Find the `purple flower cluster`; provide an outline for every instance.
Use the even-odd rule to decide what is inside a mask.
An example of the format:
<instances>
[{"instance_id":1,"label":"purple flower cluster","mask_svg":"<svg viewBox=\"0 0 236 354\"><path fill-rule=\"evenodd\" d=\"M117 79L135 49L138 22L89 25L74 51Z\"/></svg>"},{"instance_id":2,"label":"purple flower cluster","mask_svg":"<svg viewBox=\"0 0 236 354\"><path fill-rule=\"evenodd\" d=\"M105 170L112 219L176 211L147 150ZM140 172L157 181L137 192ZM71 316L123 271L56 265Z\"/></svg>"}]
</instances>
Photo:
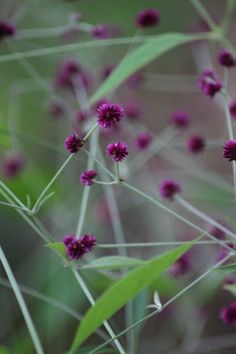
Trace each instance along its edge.
<instances>
[{"instance_id":1,"label":"purple flower cluster","mask_svg":"<svg viewBox=\"0 0 236 354\"><path fill-rule=\"evenodd\" d=\"M190 152L196 154L202 152L204 150L206 143L205 145L205 140L202 136L198 135L193 135L188 139L187 143L187 147L189 151Z\"/></svg>"},{"instance_id":2,"label":"purple flower cluster","mask_svg":"<svg viewBox=\"0 0 236 354\"><path fill-rule=\"evenodd\" d=\"M234 100L232 101L231 101L229 105L229 110L231 115L235 120L236 116L236 101Z\"/></svg>"},{"instance_id":3,"label":"purple flower cluster","mask_svg":"<svg viewBox=\"0 0 236 354\"><path fill-rule=\"evenodd\" d=\"M173 123L176 127L180 128L184 128L188 127L190 119L187 113L182 111L175 111L177 112L173 112L170 118L171 123Z\"/></svg>"},{"instance_id":4,"label":"purple flower cluster","mask_svg":"<svg viewBox=\"0 0 236 354\"><path fill-rule=\"evenodd\" d=\"M120 162L125 159L128 155L128 149L126 144L122 142L115 142L117 143L112 143L108 145L106 150L108 155L110 155L112 158L114 162Z\"/></svg>"},{"instance_id":5,"label":"purple flower cluster","mask_svg":"<svg viewBox=\"0 0 236 354\"><path fill-rule=\"evenodd\" d=\"M77 62L73 59L68 59L63 62L58 71L55 82L57 87L62 88L72 89L75 82L78 77L79 77L83 84L86 89L90 86L90 79L89 77L81 67L78 62Z\"/></svg>"},{"instance_id":6,"label":"purple flower cluster","mask_svg":"<svg viewBox=\"0 0 236 354\"><path fill-rule=\"evenodd\" d=\"M140 28L145 28L152 27L158 24L160 20L160 14L158 10L156 9L154 9L150 8L152 9L147 9L143 10L139 13L138 14L136 18L136 26Z\"/></svg>"},{"instance_id":7,"label":"purple flower cluster","mask_svg":"<svg viewBox=\"0 0 236 354\"><path fill-rule=\"evenodd\" d=\"M230 68L236 65L236 61L232 54L229 50L225 49L224 49L219 53L218 58L218 60L219 64L227 68Z\"/></svg>"},{"instance_id":8,"label":"purple flower cluster","mask_svg":"<svg viewBox=\"0 0 236 354\"><path fill-rule=\"evenodd\" d=\"M66 252L68 257L73 260L76 260L80 258L85 254L91 251L94 246L95 246L96 242L96 237L92 235L87 235L87 234L82 236L78 239L73 235L66 235L63 241L66 247Z\"/></svg>"},{"instance_id":9,"label":"purple flower cluster","mask_svg":"<svg viewBox=\"0 0 236 354\"><path fill-rule=\"evenodd\" d=\"M17 153L9 153L5 158L3 162L3 173L6 178L14 178L18 176L22 171L25 165L25 160L23 156L21 154Z\"/></svg>"},{"instance_id":10,"label":"purple flower cluster","mask_svg":"<svg viewBox=\"0 0 236 354\"><path fill-rule=\"evenodd\" d=\"M222 309L220 313L220 317L223 322L227 324L234 325L236 325L236 302L233 302L233 303L226 307Z\"/></svg>"},{"instance_id":11,"label":"purple flower cluster","mask_svg":"<svg viewBox=\"0 0 236 354\"><path fill-rule=\"evenodd\" d=\"M215 74L213 70L211 69L205 69L199 78L199 86L201 90L202 90L204 94L212 98L216 95L215 94L222 90L222 84Z\"/></svg>"},{"instance_id":12,"label":"purple flower cluster","mask_svg":"<svg viewBox=\"0 0 236 354\"><path fill-rule=\"evenodd\" d=\"M135 144L137 148L137 149L141 150L145 150L150 144L152 140L152 137L150 133L148 132L143 132L141 133L136 137Z\"/></svg>"},{"instance_id":13,"label":"purple flower cluster","mask_svg":"<svg viewBox=\"0 0 236 354\"><path fill-rule=\"evenodd\" d=\"M170 275L174 277L178 277L184 275L189 272L190 269L191 271L191 265L190 258L188 253L182 255L172 266L170 269Z\"/></svg>"},{"instance_id":14,"label":"purple flower cluster","mask_svg":"<svg viewBox=\"0 0 236 354\"><path fill-rule=\"evenodd\" d=\"M97 120L100 127L104 129L108 129L112 127L115 124L120 121L124 118L124 111L123 107L117 104L113 103L103 103L98 107L97 112Z\"/></svg>"},{"instance_id":15,"label":"purple flower cluster","mask_svg":"<svg viewBox=\"0 0 236 354\"><path fill-rule=\"evenodd\" d=\"M229 160L230 161L236 161L236 140L229 140L224 144L223 149L223 156L224 158Z\"/></svg>"},{"instance_id":16,"label":"purple flower cluster","mask_svg":"<svg viewBox=\"0 0 236 354\"><path fill-rule=\"evenodd\" d=\"M162 197L163 198L169 200L173 200L176 194L177 194L181 192L181 188L179 184L179 183L174 180L165 180L161 183L160 188L160 193Z\"/></svg>"},{"instance_id":17,"label":"purple flower cluster","mask_svg":"<svg viewBox=\"0 0 236 354\"><path fill-rule=\"evenodd\" d=\"M97 175L97 173L95 169L90 169L92 170L87 170L83 172L80 176L80 180L81 184L83 184L85 186L91 186L93 184L93 180Z\"/></svg>"},{"instance_id":18,"label":"purple flower cluster","mask_svg":"<svg viewBox=\"0 0 236 354\"><path fill-rule=\"evenodd\" d=\"M6 37L10 37L14 36L16 32L16 28L15 25L12 24L8 22L4 21L0 21L0 40L4 39Z\"/></svg>"},{"instance_id":19,"label":"purple flower cluster","mask_svg":"<svg viewBox=\"0 0 236 354\"><path fill-rule=\"evenodd\" d=\"M76 153L80 150L84 143L83 140L78 137L78 135L74 134L72 134L67 137L64 142L64 146L69 153L74 154L72 153Z\"/></svg>"}]
</instances>

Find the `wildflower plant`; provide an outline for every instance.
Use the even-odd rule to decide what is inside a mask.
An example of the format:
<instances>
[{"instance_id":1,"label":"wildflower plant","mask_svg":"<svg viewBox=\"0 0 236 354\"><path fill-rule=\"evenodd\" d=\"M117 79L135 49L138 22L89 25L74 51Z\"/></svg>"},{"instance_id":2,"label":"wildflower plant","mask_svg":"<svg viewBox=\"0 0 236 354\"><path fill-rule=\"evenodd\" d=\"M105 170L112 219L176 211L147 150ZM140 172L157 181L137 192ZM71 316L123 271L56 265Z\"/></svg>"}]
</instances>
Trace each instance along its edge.
<instances>
[{"instance_id":1,"label":"wildflower plant","mask_svg":"<svg viewBox=\"0 0 236 354\"><path fill-rule=\"evenodd\" d=\"M6 90L0 94L1 171L0 186L1 201L0 286L1 319L4 325L0 327L0 353L36 354L117 353L123 354L154 353L189 353L209 351L209 343L213 343L211 351L223 352L232 344L223 333L236 325L236 279L227 275L236 271L236 224L235 217L236 195L235 79L236 75L235 23L236 9L235 0L218 1L211 7L199 0L189 0L176 4L166 2L148 3L143 8L134 1L119 3L119 13L114 10L112 2L101 1L99 12L91 5L59 0L58 5L58 19L54 18L55 4L40 8L36 2L33 10L30 3L1 6L0 53L1 80ZM178 21L173 21L171 33L166 32L170 7L179 13L187 29L179 31ZM128 36L126 15L135 35ZM206 320L211 326L212 339L207 337ZM89 11L96 13L97 21L90 22ZM12 310L14 294L20 310ZM190 28L183 14L189 10ZM34 302L28 301L27 296L34 298ZM200 22L195 23L197 13Z\"/></svg>"}]
</instances>

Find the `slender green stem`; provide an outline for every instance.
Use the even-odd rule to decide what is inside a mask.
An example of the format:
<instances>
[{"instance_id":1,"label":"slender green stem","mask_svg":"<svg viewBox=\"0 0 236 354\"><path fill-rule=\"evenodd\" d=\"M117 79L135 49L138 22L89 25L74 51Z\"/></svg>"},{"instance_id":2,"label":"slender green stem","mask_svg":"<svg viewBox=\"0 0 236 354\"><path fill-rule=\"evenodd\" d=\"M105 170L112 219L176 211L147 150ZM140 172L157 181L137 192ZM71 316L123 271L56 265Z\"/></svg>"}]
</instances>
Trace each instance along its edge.
<instances>
[{"instance_id":1,"label":"slender green stem","mask_svg":"<svg viewBox=\"0 0 236 354\"><path fill-rule=\"evenodd\" d=\"M37 354L44 354L44 352L39 338L31 317L20 290L16 280L11 269L6 257L1 246L0 247L0 260L6 273L17 300L18 303L27 326L35 348Z\"/></svg>"},{"instance_id":2,"label":"slender green stem","mask_svg":"<svg viewBox=\"0 0 236 354\"><path fill-rule=\"evenodd\" d=\"M87 133L83 139L83 140L85 143L97 128L98 127L98 123L97 123L93 126L92 126L88 133Z\"/></svg>"},{"instance_id":3,"label":"slender green stem","mask_svg":"<svg viewBox=\"0 0 236 354\"><path fill-rule=\"evenodd\" d=\"M186 219L171 209L170 209L160 202L145 193L125 182L123 182L119 185L126 187L125 188L129 189L137 194L138 194L150 202L154 205L167 212L167 213L172 215L184 223L201 232L201 233L205 233L208 237L217 242L217 243L231 251L233 250L226 244L220 240L215 239L210 233L204 230L200 227L194 224L190 221ZM229 234L229 229L228 232Z\"/></svg>"},{"instance_id":4,"label":"slender green stem","mask_svg":"<svg viewBox=\"0 0 236 354\"><path fill-rule=\"evenodd\" d=\"M85 295L92 306L96 305L95 304L95 301L87 286L82 277L77 270L73 269L72 271L80 286ZM120 353L121 354L126 354L123 348L120 343L116 338L116 336L113 331L108 322L104 320L103 324L107 331L111 337L111 343L113 340L115 344Z\"/></svg>"},{"instance_id":5,"label":"slender green stem","mask_svg":"<svg viewBox=\"0 0 236 354\"><path fill-rule=\"evenodd\" d=\"M198 283L204 278L209 275L212 271L213 270L218 267L231 257L234 254L231 254L233 253L229 254L220 261L213 266L211 267L205 272L197 278L173 297L165 303L162 307L162 311L173 302L176 300L194 286ZM124 330L117 335L116 338L118 338L122 336L128 332L130 330L136 327L145 321L160 313L160 310L158 309L149 314L140 320L136 322L129 327ZM112 339L111 339L86 354L93 354L107 345L111 343Z\"/></svg>"},{"instance_id":6,"label":"slender green stem","mask_svg":"<svg viewBox=\"0 0 236 354\"><path fill-rule=\"evenodd\" d=\"M95 179L92 181L97 184L104 185L113 185L118 184L118 181L106 181L108 182L103 181L99 181Z\"/></svg>"},{"instance_id":7,"label":"slender green stem","mask_svg":"<svg viewBox=\"0 0 236 354\"><path fill-rule=\"evenodd\" d=\"M205 8L199 0L190 0L190 1L193 5L197 11L200 15L206 22L213 31L218 32L219 30L218 26L216 24L213 20L212 18L206 10Z\"/></svg>"},{"instance_id":8,"label":"slender green stem","mask_svg":"<svg viewBox=\"0 0 236 354\"><path fill-rule=\"evenodd\" d=\"M185 208L190 212L208 223L208 224L212 225L216 227L227 235L231 236L234 240L236 238L236 234L232 232L232 231L228 229L223 225L219 223L210 217L193 206L184 199L179 195L177 195L175 199L179 204Z\"/></svg>"},{"instance_id":9,"label":"slender green stem","mask_svg":"<svg viewBox=\"0 0 236 354\"><path fill-rule=\"evenodd\" d=\"M166 241L168 242L147 242L133 243L105 244L99 244L95 247L100 248L122 248L120 247L129 248L137 248L142 247L140 248L149 247L169 247L187 244L190 242L188 241L175 241L171 242ZM204 245L211 245L218 244L218 242L217 241L209 240L205 240L203 241L199 241L194 244L194 246L206 244ZM222 241L227 244L229 242L227 241Z\"/></svg>"},{"instance_id":10,"label":"slender green stem","mask_svg":"<svg viewBox=\"0 0 236 354\"><path fill-rule=\"evenodd\" d=\"M34 208L33 206L32 212L34 213L38 212L39 206L42 200L45 196L47 192L53 184L55 181L59 176L67 165L74 155L75 154L71 154L66 160L56 173L54 176L47 185L42 192L35 203Z\"/></svg>"}]
</instances>

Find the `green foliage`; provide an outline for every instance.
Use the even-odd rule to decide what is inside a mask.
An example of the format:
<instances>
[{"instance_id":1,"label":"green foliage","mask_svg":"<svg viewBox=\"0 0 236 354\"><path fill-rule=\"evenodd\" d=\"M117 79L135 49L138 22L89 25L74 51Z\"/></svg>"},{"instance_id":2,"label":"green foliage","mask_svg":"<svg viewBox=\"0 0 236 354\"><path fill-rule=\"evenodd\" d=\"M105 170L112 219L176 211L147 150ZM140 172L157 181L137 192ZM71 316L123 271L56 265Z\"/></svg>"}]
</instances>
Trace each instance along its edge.
<instances>
[{"instance_id":1,"label":"green foliage","mask_svg":"<svg viewBox=\"0 0 236 354\"><path fill-rule=\"evenodd\" d=\"M215 268L216 271L232 272L236 272L236 263L232 263L228 265L222 266Z\"/></svg>"},{"instance_id":2,"label":"green foliage","mask_svg":"<svg viewBox=\"0 0 236 354\"><path fill-rule=\"evenodd\" d=\"M228 284L224 286L224 289L228 291L234 296L236 296L236 284Z\"/></svg>"},{"instance_id":3,"label":"green foliage","mask_svg":"<svg viewBox=\"0 0 236 354\"><path fill-rule=\"evenodd\" d=\"M96 93L92 96L91 101L92 104L106 95L116 88L125 80L130 76L153 60L159 57L170 50L179 45L191 42L199 38L199 36L193 35L189 35L178 33L168 33L166 34L162 34L151 39L148 39L146 42L130 52L121 62L102 85L101 85Z\"/></svg>"},{"instance_id":4,"label":"green foliage","mask_svg":"<svg viewBox=\"0 0 236 354\"><path fill-rule=\"evenodd\" d=\"M89 309L79 327L76 333L71 349L72 354L102 323L113 315L131 299L140 292L140 291L148 286L182 255L188 250L190 249L194 242L190 242L162 255L148 261L143 265L134 270L127 273L124 277L119 280L100 297L94 306Z\"/></svg>"},{"instance_id":5,"label":"green foliage","mask_svg":"<svg viewBox=\"0 0 236 354\"><path fill-rule=\"evenodd\" d=\"M53 250L64 260L65 260L66 256L66 245L65 247L64 243L60 242L55 242L47 244L47 248L48 247Z\"/></svg>"},{"instance_id":6,"label":"green foliage","mask_svg":"<svg viewBox=\"0 0 236 354\"><path fill-rule=\"evenodd\" d=\"M104 257L96 259L82 267L82 269L110 269L110 270L114 269L118 269L134 267L142 265L145 262L141 260L133 258L128 257L114 256L107 256L109 257Z\"/></svg>"}]
</instances>

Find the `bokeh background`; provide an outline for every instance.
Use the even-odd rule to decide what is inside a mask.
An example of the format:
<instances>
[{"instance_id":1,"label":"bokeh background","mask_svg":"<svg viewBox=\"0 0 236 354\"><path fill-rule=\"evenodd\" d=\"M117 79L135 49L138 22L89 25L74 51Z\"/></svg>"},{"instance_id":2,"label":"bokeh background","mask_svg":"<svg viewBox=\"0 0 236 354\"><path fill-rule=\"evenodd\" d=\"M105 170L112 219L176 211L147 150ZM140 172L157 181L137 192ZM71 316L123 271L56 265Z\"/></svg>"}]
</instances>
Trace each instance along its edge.
<instances>
[{"instance_id":1,"label":"bokeh background","mask_svg":"<svg viewBox=\"0 0 236 354\"><path fill-rule=\"evenodd\" d=\"M232 190L231 166L221 158L221 147L227 136L225 119L220 102L212 102L198 90L197 77L201 69L214 65L219 76L223 74L215 59L221 45L196 42L173 50L144 68L141 73L141 82L134 88L125 83L113 93L113 99L123 104L134 100L140 107L140 116L137 120L127 119L120 131L110 135L101 134L100 138L102 150L117 137L125 138L129 146L130 155L121 172L133 183L154 196L158 196L158 187L161 180L173 176L181 182L186 199L214 218L224 221L234 227L235 217ZM74 128L74 115L79 108L73 93L60 92L59 97L67 102L66 113L60 117L51 114L49 108L55 93L53 82L60 63L67 58L74 58L84 67L90 76L92 84L87 93L91 97L103 80L103 70L109 65L116 66L135 44L121 45L97 45L72 51L0 63L0 142L1 178L24 203L29 195L33 203L68 155L62 144L65 138ZM97 42L90 34L80 31L70 36L63 30L51 37L20 39L24 29L44 29L67 25L69 16L78 12L82 14L83 22L94 25L105 23L115 26L117 37L133 37L137 32L134 22L135 17L140 10L147 7L159 8L161 19L159 27L137 33L148 35L169 32L192 32L201 29L201 20L188 0L143 1L81 0L76 1L50 0L20 1L0 0L0 17L16 24L18 33L13 39L0 42L0 55L89 41ZM13 209L1 206L0 214L1 230L1 243L18 282L24 286L31 295L24 295L44 346L46 353L60 354L66 352L73 337L78 321L54 306L32 296L33 289L72 308L82 315L89 305L71 274ZM224 275L216 273L199 284L158 316L146 323L136 334L136 353L165 353L235 353L235 329L222 323L219 318L220 308L233 300L233 296L222 289ZM127 242L169 241L195 238L198 233L128 192L115 188L115 194ZM72 161L51 189L57 193L40 209L39 218L53 237L59 241L67 234L75 232L80 209L83 188L79 182L79 175L85 169L87 157L82 153ZM0 267L0 354L30 354L34 352L28 332L13 293L6 281L4 271ZM209 246L196 246L191 253L191 266L189 272L175 279L168 273L156 282L134 301L136 320L146 313L146 306L152 299L152 292L158 287L163 302L185 286L195 277L209 267L217 256L220 248ZM130 162L139 155L134 145L135 137L144 127L158 135L169 128L169 118L172 112L179 109L186 111L191 119L190 129L178 134L158 155L153 157L130 178L129 174ZM83 232L95 233L100 243L114 243L114 234L110 219L103 188L99 186L93 186ZM85 271L83 275L95 297L104 291L121 273ZM24 160L24 167L15 178L5 178L4 167L8 156L13 153L20 154ZM186 138L192 134L200 134L208 141L204 153L192 156L186 149ZM203 2L217 22L223 20L227 1L209 0ZM162 252L167 248L128 248L128 255L144 259L148 259ZM120 311L110 322L116 333L126 327L124 311ZM205 229L209 227L176 205L174 209ZM98 256L117 254L116 249L97 249L93 252ZM230 94L234 97L235 85L235 74L232 70L230 77ZM88 341L88 345L100 344L101 340L95 335ZM234 14L229 35L234 42Z\"/></svg>"}]
</instances>

